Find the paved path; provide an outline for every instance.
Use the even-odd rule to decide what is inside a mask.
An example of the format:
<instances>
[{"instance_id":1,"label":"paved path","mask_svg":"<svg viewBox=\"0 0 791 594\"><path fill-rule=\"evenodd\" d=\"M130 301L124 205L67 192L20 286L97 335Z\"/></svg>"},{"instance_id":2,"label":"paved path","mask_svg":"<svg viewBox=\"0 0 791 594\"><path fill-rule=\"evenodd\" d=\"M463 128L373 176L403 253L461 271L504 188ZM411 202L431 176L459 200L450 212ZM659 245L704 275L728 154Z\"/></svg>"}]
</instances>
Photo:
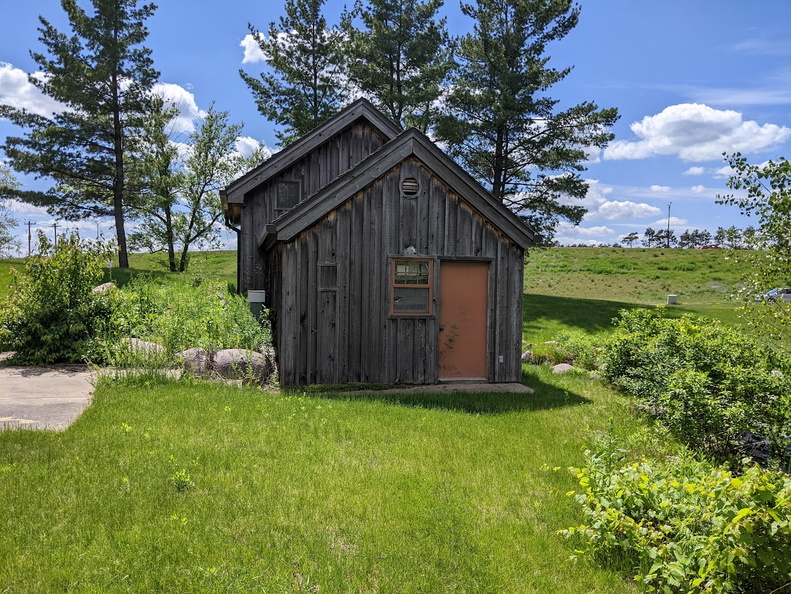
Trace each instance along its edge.
<instances>
[{"instance_id":1,"label":"paved path","mask_svg":"<svg viewBox=\"0 0 791 594\"><path fill-rule=\"evenodd\" d=\"M69 427L90 403L93 390L92 380L93 375L85 365L62 365L47 367L26 367L4 366L0 363L0 430L7 428L29 428L62 430Z\"/></svg>"}]
</instances>

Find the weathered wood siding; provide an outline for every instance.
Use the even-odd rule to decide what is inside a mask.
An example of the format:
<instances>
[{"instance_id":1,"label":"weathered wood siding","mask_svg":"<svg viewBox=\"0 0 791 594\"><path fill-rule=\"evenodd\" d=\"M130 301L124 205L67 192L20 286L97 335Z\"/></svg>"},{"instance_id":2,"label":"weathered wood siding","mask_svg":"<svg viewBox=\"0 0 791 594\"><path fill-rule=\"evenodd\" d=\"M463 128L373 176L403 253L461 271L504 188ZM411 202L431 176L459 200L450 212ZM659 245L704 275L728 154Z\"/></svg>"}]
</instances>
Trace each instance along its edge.
<instances>
[{"instance_id":1,"label":"weathered wood siding","mask_svg":"<svg viewBox=\"0 0 791 594\"><path fill-rule=\"evenodd\" d=\"M279 263L281 287L274 288L277 323L276 334L282 383L288 384L364 382L399 383L434 383L438 381L438 291L434 290L434 315L421 317L397 317L389 315L391 257L402 256L411 245L419 256L435 258L434 285L436 289L443 259L490 261L488 296L488 379L493 382L521 381L522 280L524 251L464 203L455 192L434 176L414 158L410 158L290 241L274 245L269 257ZM402 198L399 183L408 176L421 181L418 197ZM337 283L331 287L320 280L330 278L333 265Z\"/></svg>"},{"instance_id":2,"label":"weathered wood siding","mask_svg":"<svg viewBox=\"0 0 791 594\"><path fill-rule=\"evenodd\" d=\"M300 181L301 201L306 199L334 179L355 166L372 153L379 149L387 140L383 135L364 120L360 120L328 140L302 159L258 187L246 200L241 214L241 232L239 237L240 261L240 293L252 289L265 289L266 261L262 252L258 247L258 242L266 226L287 211L275 209L277 184L281 181Z\"/></svg>"}]
</instances>

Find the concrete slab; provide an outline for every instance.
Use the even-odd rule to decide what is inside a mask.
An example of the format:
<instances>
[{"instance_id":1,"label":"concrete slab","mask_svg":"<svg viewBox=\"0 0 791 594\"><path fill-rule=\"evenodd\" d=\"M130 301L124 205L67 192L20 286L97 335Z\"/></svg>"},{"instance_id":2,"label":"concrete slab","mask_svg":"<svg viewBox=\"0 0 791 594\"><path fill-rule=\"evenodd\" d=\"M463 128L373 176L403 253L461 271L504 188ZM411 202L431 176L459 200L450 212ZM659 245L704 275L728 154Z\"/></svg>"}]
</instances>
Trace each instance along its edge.
<instances>
[{"instance_id":1,"label":"concrete slab","mask_svg":"<svg viewBox=\"0 0 791 594\"><path fill-rule=\"evenodd\" d=\"M10 428L23 428L63 430L76 420L90 403L93 390L93 373L84 365L60 365L48 367L28 367L6 366L0 365L0 430Z\"/></svg>"}]
</instances>

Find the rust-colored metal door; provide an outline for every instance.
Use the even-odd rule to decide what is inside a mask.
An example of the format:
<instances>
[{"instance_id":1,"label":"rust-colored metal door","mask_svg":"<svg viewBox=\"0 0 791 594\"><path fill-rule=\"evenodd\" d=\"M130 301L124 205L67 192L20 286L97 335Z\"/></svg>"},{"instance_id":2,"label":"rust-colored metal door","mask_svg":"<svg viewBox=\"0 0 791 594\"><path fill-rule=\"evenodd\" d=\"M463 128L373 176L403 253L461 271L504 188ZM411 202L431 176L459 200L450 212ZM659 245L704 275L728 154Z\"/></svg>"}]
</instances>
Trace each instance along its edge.
<instances>
[{"instance_id":1,"label":"rust-colored metal door","mask_svg":"<svg viewBox=\"0 0 791 594\"><path fill-rule=\"evenodd\" d=\"M487 314L488 278L489 266L487 262L466 262L442 261L440 265L439 300L439 380L458 379L487 379L487 333L488 323Z\"/></svg>"}]
</instances>

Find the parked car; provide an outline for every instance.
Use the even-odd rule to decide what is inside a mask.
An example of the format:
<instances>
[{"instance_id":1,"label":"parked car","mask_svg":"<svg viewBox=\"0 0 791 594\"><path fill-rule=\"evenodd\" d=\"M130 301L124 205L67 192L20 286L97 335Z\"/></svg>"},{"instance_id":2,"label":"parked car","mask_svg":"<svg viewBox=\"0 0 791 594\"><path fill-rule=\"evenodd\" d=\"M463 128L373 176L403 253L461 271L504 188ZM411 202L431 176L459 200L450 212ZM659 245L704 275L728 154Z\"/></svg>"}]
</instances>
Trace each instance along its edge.
<instances>
[{"instance_id":1,"label":"parked car","mask_svg":"<svg viewBox=\"0 0 791 594\"><path fill-rule=\"evenodd\" d=\"M791 288L775 288L768 291L763 295L756 296L756 301L774 302L781 299L787 302L791 302Z\"/></svg>"}]
</instances>

